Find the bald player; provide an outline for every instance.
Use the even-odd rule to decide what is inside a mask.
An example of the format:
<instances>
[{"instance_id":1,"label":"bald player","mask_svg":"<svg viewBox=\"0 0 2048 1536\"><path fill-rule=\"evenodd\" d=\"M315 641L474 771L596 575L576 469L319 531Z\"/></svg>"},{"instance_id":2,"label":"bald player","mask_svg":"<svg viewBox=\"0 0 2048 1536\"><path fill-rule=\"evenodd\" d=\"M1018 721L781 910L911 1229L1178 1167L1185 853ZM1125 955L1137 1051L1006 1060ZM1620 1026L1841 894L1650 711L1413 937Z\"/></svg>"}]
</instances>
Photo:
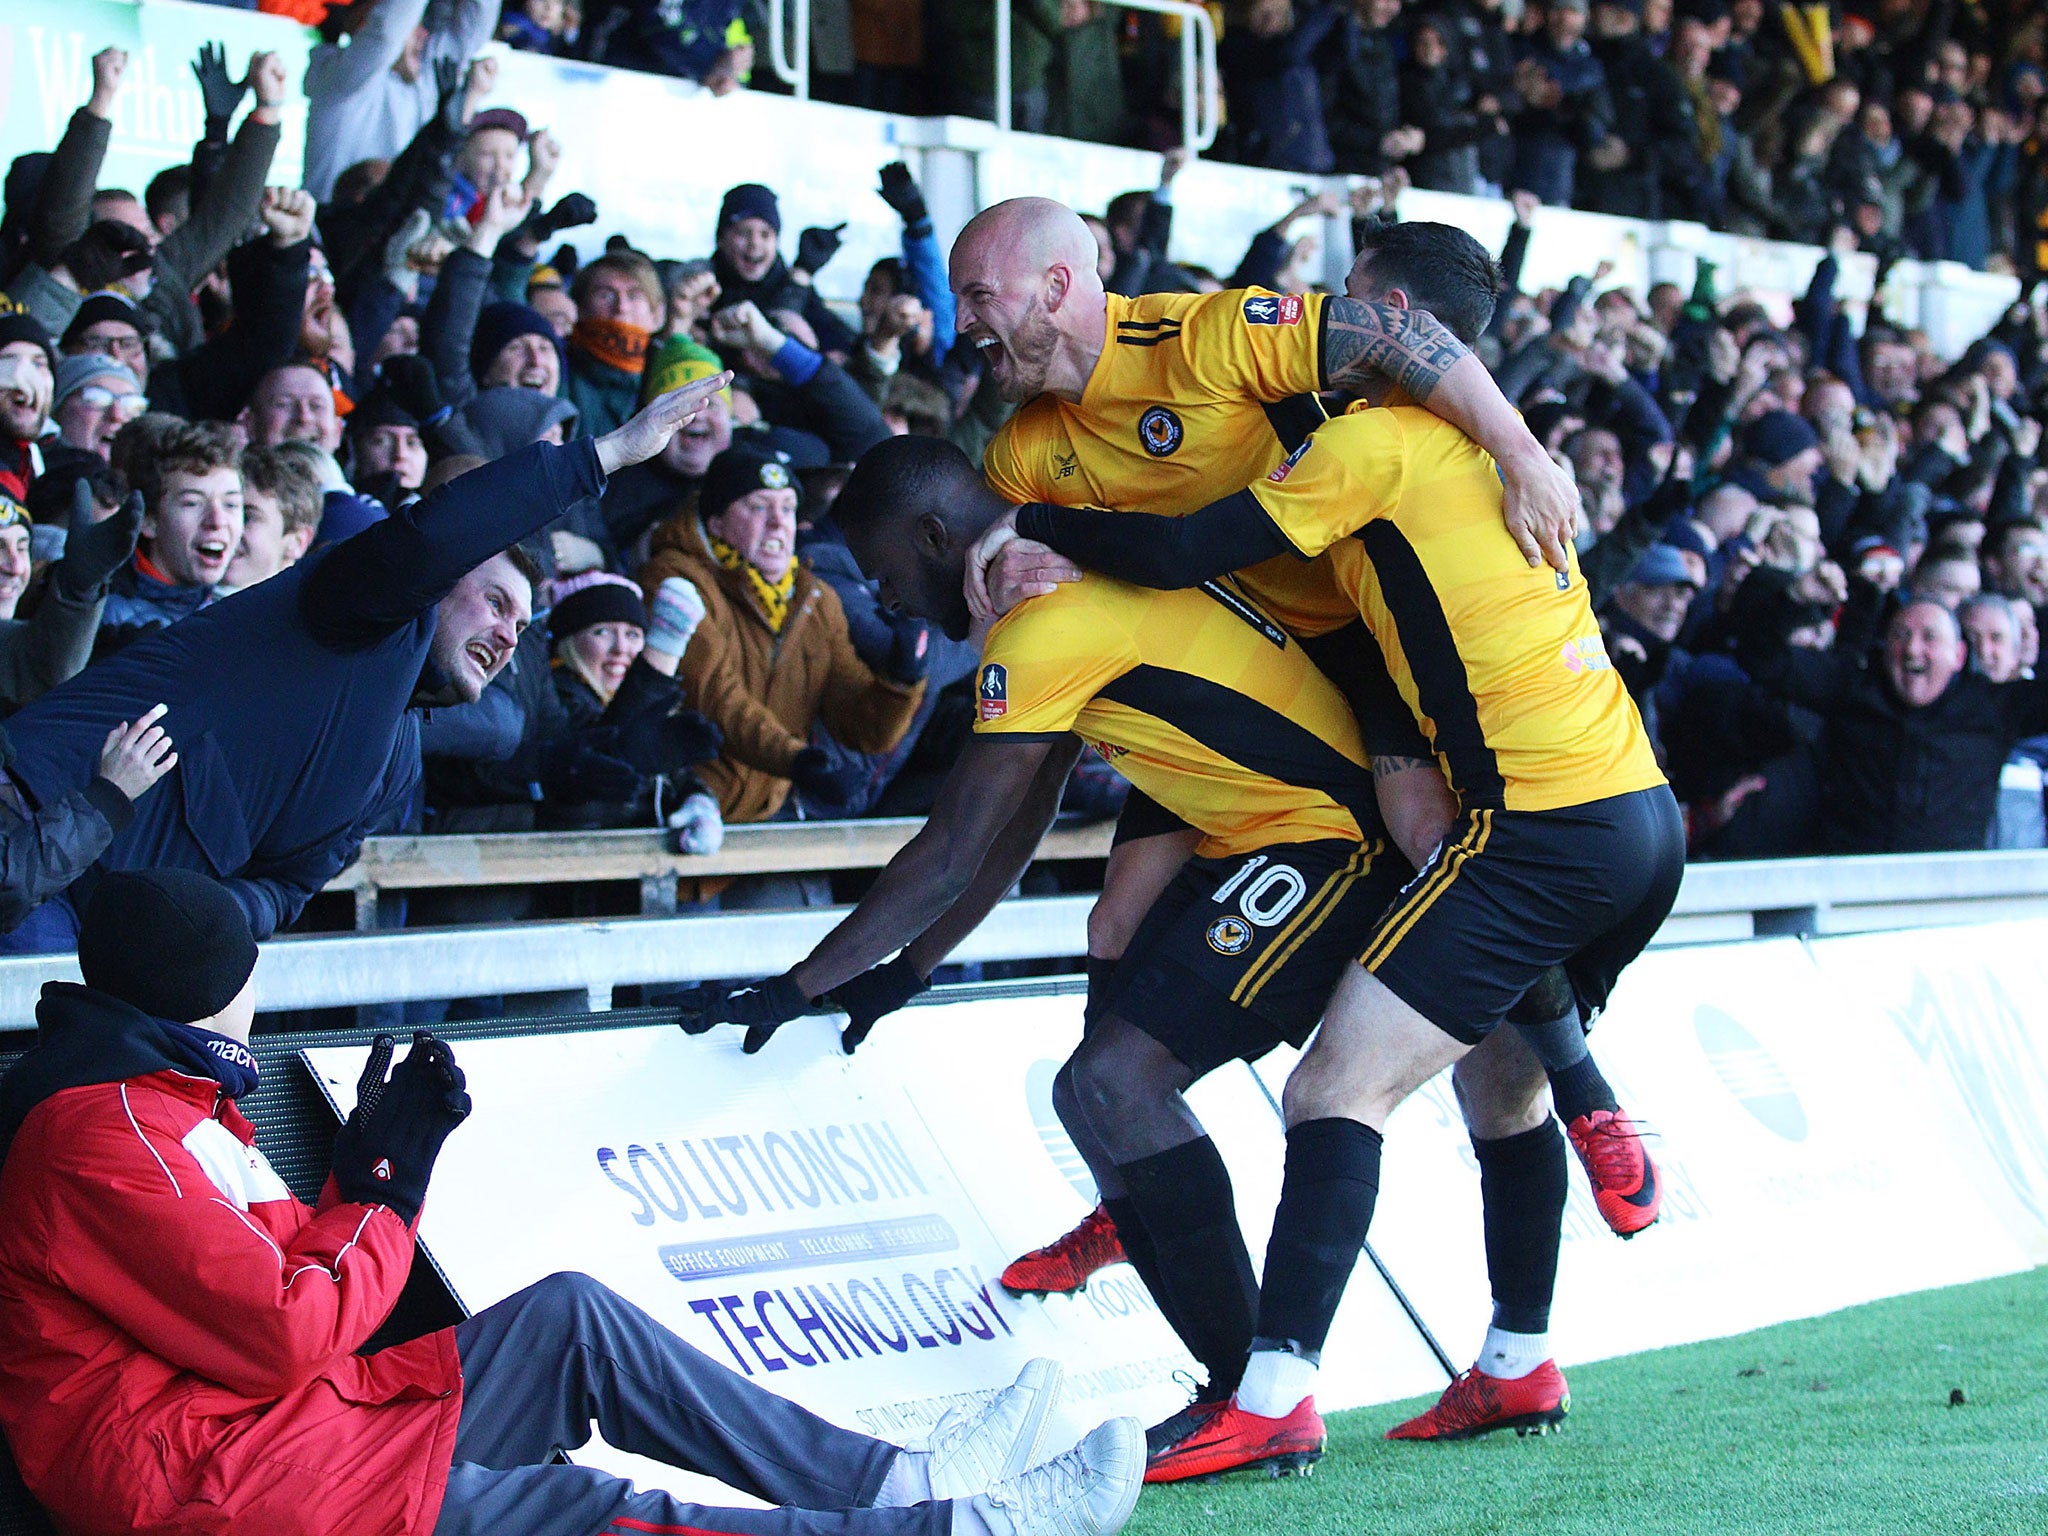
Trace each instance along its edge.
<instances>
[{"instance_id":1,"label":"bald player","mask_svg":"<svg viewBox=\"0 0 2048 1536\"><path fill-rule=\"evenodd\" d=\"M963 229L950 258L961 335L977 348L1001 397L1023 406L989 446L984 468L990 486L1006 498L1182 515L1269 475L1323 418L1318 391L1358 392L1374 381L1390 383L1479 442L1499 462L1506 489L1502 514L1527 560L1564 566L1578 503L1576 489L1544 452L1471 351L1429 313L1388 303L1240 290L1211 295L1106 296L1094 266L1094 240L1076 214L1055 201L1025 197L990 207ZM1298 639L1351 702L1375 761L1380 803L1392 840L1416 862L1428 855L1456 808L1327 561L1276 560L1236 574L1233 584ZM1189 857L1196 837L1138 794L1121 818L1101 897L1089 920L1089 974L1100 983L1123 953L1137 924ZM1122 1252L1100 1210L1072 1234L1010 1267L1003 1281L1017 1290L1071 1290Z\"/></svg>"}]
</instances>

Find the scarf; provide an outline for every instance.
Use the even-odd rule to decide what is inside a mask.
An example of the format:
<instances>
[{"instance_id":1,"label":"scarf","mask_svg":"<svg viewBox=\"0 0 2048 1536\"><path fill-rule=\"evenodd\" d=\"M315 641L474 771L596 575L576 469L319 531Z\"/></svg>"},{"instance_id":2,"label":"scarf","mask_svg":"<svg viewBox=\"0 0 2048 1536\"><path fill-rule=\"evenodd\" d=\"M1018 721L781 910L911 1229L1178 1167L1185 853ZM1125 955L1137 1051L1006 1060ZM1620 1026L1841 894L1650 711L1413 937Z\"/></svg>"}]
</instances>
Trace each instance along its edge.
<instances>
[{"instance_id":1,"label":"scarf","mask_svg":"<svg viewBox=\"0 0 2048 1536\"><path fill-rule=\"evenodd\" d=\"M246 1045L229 1037L191 1025L158 1019L159 1024L173 1039L199 1053L209 1072L220 1083L229 1099L239 1099L256 1089L260 1069L256 1058Z\"/></svg>"},{"instance_id":2,"label":"scarf","mask_svg":"<svg viewBox=\"0 0 2048 1536\"><path fill-rule=\"evenodd\" d=\"M795 583L796 567L794 561L778 582L771 582L736 549L706 530L713 555L723 568L740 572L773 634L780 636L787 622Z\"/></svg>"},{"instance_id":3,"label":"scarf","mask_svg":"<svg viewBox=\"0 0 2048 1536\"><path fill-rule=\"evenodd\" d=\"M586 317L578 320L570 335L571 345L601 364L626 374L637 376L643 371L652 335L650 330L614 320Z\"/></svg>"}]
</instances>

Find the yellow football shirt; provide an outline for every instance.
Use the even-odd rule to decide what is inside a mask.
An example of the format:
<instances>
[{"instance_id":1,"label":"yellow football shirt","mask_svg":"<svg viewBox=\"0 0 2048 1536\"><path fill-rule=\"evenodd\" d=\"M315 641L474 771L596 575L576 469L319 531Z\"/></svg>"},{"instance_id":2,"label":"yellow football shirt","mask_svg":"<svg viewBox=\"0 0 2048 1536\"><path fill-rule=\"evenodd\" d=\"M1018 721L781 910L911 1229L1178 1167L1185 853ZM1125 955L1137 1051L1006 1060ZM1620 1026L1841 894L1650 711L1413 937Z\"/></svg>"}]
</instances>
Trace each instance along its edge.
<instances>
[{"instance_id":1,"label":"yellow football shirt","mask_svg":"<svg viewBox=\"0 0 2048 1536\"><path fill-rule=\"evenodd\" d=\"M989 486L1008 500L1184 516L1269 474L1323 415L1319 404L1322 295L1284 296L1249 288L1206 295L1108 296L1108 340L1078 404L1044 394L1023 406L991 441L983 463ZM1325 561L1308 563L1281 558L1238 573L1240 583L1274 618L1296 635L1310 638L1340 628L1358 617Z\"/></svg>"},{"instance_id":2,"label":"yellow football shirt","mask_svg":"<svg viewBox=\"0 0 2048 1536\"><path fill-rule=\"evenodd\" d=\"M1502 523L1502 486L1494 461L1469 438L1420 407L1355 408L1329 423L1252 491L1280 530L1306 558L1325 555L1380 645L1396 685L1419 720L1464 808L1552 809L1585 803L1665 783L1632 699L1609 661L1582 576L1530 567Z\"/></svg>"},{"instance_id":3,"label":"yellow football shirt","mask_svg":"<svg viewBox=\"0 0 2048 1536\"><path fill-rule=\"evenodd\" d=\"M1012 609L990 632L978 675L977 733L1043 735L1074 732L1145 794L1204 834L1199 853L1223 858L1279 843L1363 837L1362 826L1379 827L1371 773L1355 720L1335 688L1268 615L1219 582L1179 591L1149 591L1093 573Z\"/></svg>"}]
</instances>

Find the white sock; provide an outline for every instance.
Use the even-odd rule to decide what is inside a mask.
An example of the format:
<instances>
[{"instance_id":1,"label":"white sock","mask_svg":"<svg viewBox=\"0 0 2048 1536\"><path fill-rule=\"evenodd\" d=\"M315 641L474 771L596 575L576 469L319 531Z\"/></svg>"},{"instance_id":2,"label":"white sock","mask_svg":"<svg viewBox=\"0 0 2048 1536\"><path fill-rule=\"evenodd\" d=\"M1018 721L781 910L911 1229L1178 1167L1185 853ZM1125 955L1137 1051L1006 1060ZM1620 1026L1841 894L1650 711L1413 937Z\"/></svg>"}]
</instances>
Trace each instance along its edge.
<instances>
[{"instance_id":1,"label":"white sock","mask_svg":"<svg viewBox=\"0 0 2048 1536\"><path fill-rule=\"evenodd\" d=\"M1495 1327L1489 1327L1476 1366L1487 1375L1500 1379L1518 1379L1527 1375L1551 1358L1547 1334L1528 1334L1511 1332Z\"/></svg>"},{"instance_id":2,"label":"white sock","mask_svg":"<svg viewBox=\"0 0 2048 1536\"><path fill-rule=\"evenodd\" d=\"M1237 1405L1246 1412L1265 1418L1284 1418L1314 1392L1319 1366L1290 1351L1260 1350L1253 1352L1235 1398Z\"/></svg>"},{"instance_id":3,"label":"white sock","mask_svg":"<svg viewBox=\"0 0 2048 1536\"><path fill-rule=\"evenodd\" d=\"M929 1454L901 1449L891 1464L871 1507L878 1508L903 1508L930 1501L933 1496L929 1473Z\"/></svg>"},{"instance_id":4,"label":"white sock","mask_svg":"<svg viewBox=\"0 0 2048 1536\"><path fill-rule=\"evenodd\" d=\"M980 1495L970 1499L957 1499L951 1502L951 1519L950 1536L1014 1536L1015 1528L1005 1517L1002 1512L987 1504ZM994 1518L984 1518L985 1514Z\"/></svg>"}]
</instances>

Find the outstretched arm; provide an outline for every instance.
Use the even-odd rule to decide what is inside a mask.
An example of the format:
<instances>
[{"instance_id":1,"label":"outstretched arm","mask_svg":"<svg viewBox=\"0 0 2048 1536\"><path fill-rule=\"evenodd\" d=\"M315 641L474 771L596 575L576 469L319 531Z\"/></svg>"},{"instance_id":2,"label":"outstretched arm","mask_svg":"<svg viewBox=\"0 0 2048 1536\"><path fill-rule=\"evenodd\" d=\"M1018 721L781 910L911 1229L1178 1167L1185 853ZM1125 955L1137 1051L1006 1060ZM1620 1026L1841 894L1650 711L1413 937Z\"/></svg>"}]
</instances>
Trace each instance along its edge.
<instances>
[{"instance_id":1,"label":"outstretched arm","mask_svg":"<svg viewBox=\"0 0 2048 1536\"><path fill-rule=\"evenodd\" d=\"M1068 736L974 735L953 767L923 828L891 861L859 904L788 976L807 998L814 999L858 975L934 928L966 895L986 896L986 885L976 882L1007 827L1043 804L1037 790L1040 772L1054 756L1070 766L1073 759ZM1000 890L973 919L976 923L1001 894Z\"/></svg>"},{"instance_id":2,"label":"outstretched arm","mask_svg":"<svg viewBox=\"0 0 2048 1536\"><path fill-rule=\"evenodd\" d=\"M1499 464L1505 489L1503 513L1507 526L1532 567L1546 561L1559 572L1569 570L1569 553L1579 505L1575 484L1550 458L1476 356L1431 314L1395 305L1332 296L1324 305L1321 349L1324 388L1358 393L1387 382L1477 442Z\"/></svg>"}]
</instances>

